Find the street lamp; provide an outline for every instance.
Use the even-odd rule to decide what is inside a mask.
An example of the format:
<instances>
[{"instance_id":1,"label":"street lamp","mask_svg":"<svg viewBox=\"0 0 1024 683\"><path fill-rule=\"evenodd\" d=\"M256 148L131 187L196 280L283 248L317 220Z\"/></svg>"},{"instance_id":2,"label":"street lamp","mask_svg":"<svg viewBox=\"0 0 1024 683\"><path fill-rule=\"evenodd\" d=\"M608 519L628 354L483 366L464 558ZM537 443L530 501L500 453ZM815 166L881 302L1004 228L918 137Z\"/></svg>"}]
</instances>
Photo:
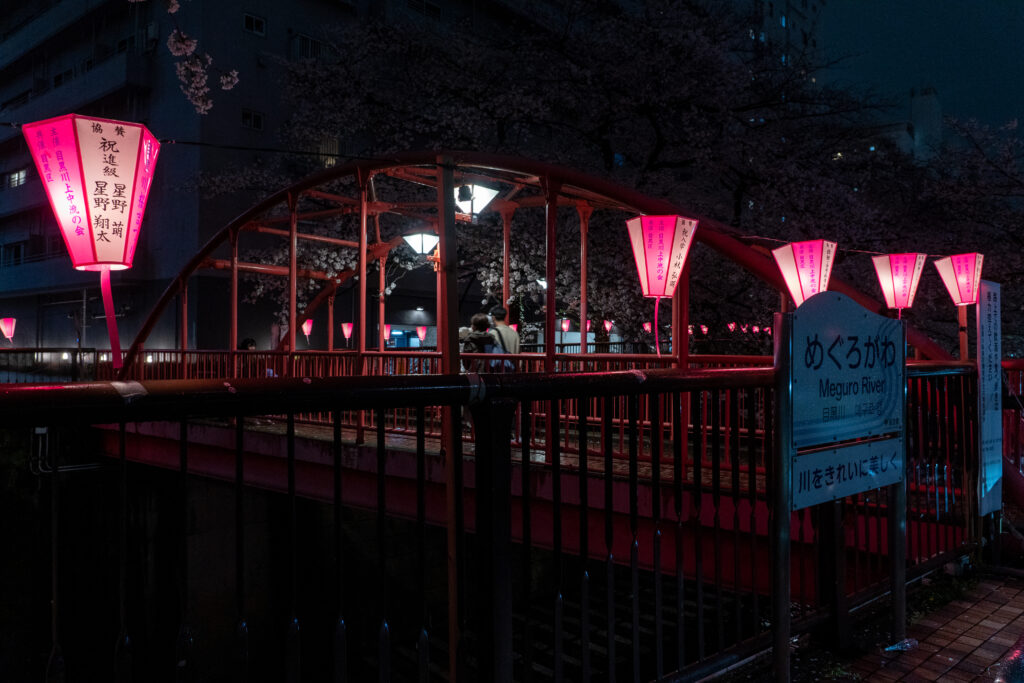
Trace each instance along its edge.
<instances>
[{"instance_id":1,"label":"street lamp","mask_svg":"<svg viewBox=\"0 0 1024 683\"><path fill-rule=\"evenodd\" d=\"M654 319L655 339L657 353L660 357L660 343L658 337L658 310L661 298L673 296L686 259L697 224L697 220L675 215L639 216L626 221L643 296L656 298ZM610 324L606 321L606 330L610 332Z\"/></svg>"},{"instance_id":2,"label":"street lamp","mask_svg":"<svg viewBox=\"0 0 1024 683\"><path fill-rule=\"evenodd\" d=\"M791 243L772 251L773 255L796 307L798 307L808 298L827 289L836 249L837 243L825 240L812 240Z\"/></svg>"},{"instance_id":3,"label":"street lamp","mask_svg":"<svg viewBox=\"0 0 1024 683\"><path fill-rule=\"evenodd\" d=\"M110 271L131 268L160 145L144 125L133 123L68 114L62 116L23 125L22 130L40 175L75 269L87 271L99 271L102 297L115 370L123 366L110 282Z\"/></svg>"},{"instance_id":4,"label":"street lamp","mask_svg":"<svg viewBox=\"0 0 1024 683\"><path fill-rule=\"evenodd\" d=\"M415 252L421 255L431 253L439 241L438 235L431 233L416 233L402 236L403 238Z\"/></svg>"},{"instance_id":5,"label":"street lamp","mask_svg":"<svg viewBox=\"0 0 1024 683\"><path fill-rule=\"evenodd\" d=\"M455 202L460 213L468 216L470 221L475 223L478 216L498 193L498 190L481 185L465 184L455 188Z\"/></svg>"},{"instance_id":6,"label":"street lamp","mask_svg":"<svg viewBox=\"0 0 1024 683\"><path fill-rule=\"evenodd\" d=\"M926 254L920 253L902 253L876 256L872 257L873 264L888 308L895 308L898 312L900 318L902 309L911 307L913 302L926 259Z\"/></svg>"},{"instance_id":7,"label":"street lamp","mask_svg":"<svg viewBox=\"0 0 1024 683\"><path fill-rule=\"evenodd\" d=\"M954 303L958 308L958 316L960 360L968 360L967 337L967 305L977 304L982 267L984 256L979 253L965 253L942 258L934 262L941 278Z\"/></svg>"}]
</instances>

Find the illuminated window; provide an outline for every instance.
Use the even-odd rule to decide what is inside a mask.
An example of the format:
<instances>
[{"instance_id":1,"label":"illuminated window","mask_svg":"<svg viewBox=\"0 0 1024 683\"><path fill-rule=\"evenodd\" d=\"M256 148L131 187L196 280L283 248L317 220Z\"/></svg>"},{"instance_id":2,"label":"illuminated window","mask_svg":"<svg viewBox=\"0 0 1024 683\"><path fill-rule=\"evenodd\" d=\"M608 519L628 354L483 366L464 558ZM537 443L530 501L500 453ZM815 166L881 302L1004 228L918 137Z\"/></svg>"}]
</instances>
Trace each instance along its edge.
<instances>
[{"instance_id":1,"label":"illuminated window","mask_svg":"<svg viewBox=\"0 0 1024 683\"><path fill-rule=\"evenodd\" d=\"M263 130L264 125L263 114L252 110L242 109L242 127L254 130Z\"/></svg>"},{"instance_id":2,"label":"illuminated window","mask_svg":"<svg viewBox=\"0 0 1024 683\"><path fill-rule=\"evenodd\" d=\"M249 14L243 14L243 27L245 31L261 36L265 36L265 21L263 18Z\"/></svg>"},{"instance_id":3,"label":"illuminated window","mask_svg":"<svg viewBox=\"0 0 1024 683\"><path fill-rule=\"evenodd\" d=\"M27 177L27 169L21 169L7 174L7 187L12 188L18 187L25 184Z\"/></svg>"}]
</instances>

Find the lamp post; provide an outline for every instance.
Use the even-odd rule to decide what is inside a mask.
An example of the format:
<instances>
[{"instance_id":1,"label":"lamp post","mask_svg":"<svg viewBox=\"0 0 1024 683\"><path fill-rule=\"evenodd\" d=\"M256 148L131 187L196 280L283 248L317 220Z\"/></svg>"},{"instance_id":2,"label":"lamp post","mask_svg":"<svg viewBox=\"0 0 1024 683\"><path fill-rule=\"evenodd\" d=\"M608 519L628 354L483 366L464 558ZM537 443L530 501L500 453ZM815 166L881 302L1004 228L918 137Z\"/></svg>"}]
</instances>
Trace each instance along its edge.
<instances>
[{"instance_id":1,"label":"lamp post","mask_svg":"<svg viewBox=\"0 0 1024 683\"><path fill-rule=\"evenodd\" d=\"M658 311L661 298L673 296L687 256L697 224L697 220L675 215L641 216L627 220L627 227L642 289L643 296L655 298L654 318L655 342L657 355L661 355L658 334ZM605 320L606 330L610 331L610 324Z\"/></svg>"},{"instance_id":2,"label":"lamp post","mask_svg":"<svg viewBox=\"0 0 1024 683\"><path fill-rule=\"evenodd\" d=\"M87 271L99 271L102 297L115 370L123 366L110 282L110 271L131 268L160 145L156 138L141 124L67 114L62 116L23 125L22 130L40 175L75 269Z\"/></svg>"},{"instance_id":3,"label":"lamp post","mask_svg":"<svg viewBox=\"0 0 1024 683\"><path fill-rule=\"evenodd\" d=\"M912 307L913 302L926 259L926 254L920 253L902 253L876 256L872 257L873 264L888 308L893 308L897 310L897 317L901 318L902 309Z\"/></svg>"},{"instance_id":4,"label":"lamp post","mask_svg":"<svg viewBox=\"0 0 1024 683\"><path fill-rule=\"evenodd\" d=\"M960 360L968 360L967 319L967 306L977 303L982 266L984 257L979 253L965 253L942 258L934 262L941 278L954 303L958 308L958 328Z\"/></svg>"},{"instance_id":5,"label":"lamp post","mask_svg":"<svg viewBox=\"0 0 1024 683\"><path fill-rule=\"evenodd\" d=\"M825 240L813 240L791 243L772 251L773 255L796 307L798 307L808 298L827 289L836 249L836 243Z\"/></svg>"}]
</instances>

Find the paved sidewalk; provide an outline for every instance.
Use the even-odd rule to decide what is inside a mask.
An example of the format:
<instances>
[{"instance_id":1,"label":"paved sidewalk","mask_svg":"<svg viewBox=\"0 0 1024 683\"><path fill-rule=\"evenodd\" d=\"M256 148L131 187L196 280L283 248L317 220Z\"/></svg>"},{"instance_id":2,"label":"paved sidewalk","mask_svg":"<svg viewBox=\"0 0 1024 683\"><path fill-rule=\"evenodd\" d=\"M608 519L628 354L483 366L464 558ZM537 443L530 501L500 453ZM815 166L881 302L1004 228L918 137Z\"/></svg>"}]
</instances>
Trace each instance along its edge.
<instances>
[{"instance_id":1,"label":"paved sidewalk","mask_svg":"<svg viewBox=\"0 0 1024 683\"><path fill-rule=\"evenodd\" d=\"M1024 634L1024 577L988 575L981 576L977 584L961 599L950 602L908 627L907 635L920 643L916 648L903 652L877 652L862 656L850 667L862 681L951 681L1023 681L1015 673L1005 676L1000 661L1008 655Z\"/></svg>"}]
</instances>

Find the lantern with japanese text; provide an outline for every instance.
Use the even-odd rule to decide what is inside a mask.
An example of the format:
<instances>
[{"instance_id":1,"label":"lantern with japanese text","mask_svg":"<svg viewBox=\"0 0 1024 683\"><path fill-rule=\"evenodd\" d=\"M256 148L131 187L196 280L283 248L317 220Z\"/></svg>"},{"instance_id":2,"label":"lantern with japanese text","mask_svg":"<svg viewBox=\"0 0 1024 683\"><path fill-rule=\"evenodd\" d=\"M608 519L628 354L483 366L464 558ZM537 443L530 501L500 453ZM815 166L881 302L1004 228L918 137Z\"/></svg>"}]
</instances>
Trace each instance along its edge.
<instances>
[{"instance_id":1,"label":"lantern with japanese text","mask_svg":"<svg viewBox=\"0 0 1024 683\"><path fill-rule=\"evenodd\" d=\"M23 125L22 130L60 228L74 269L100 272L101 289L111 346L114 368L121 368L122 361L110 283L110 271L131 268L160 146L156 138L141 124L67 114L62 116Z\"/></svg>"},{"instance_id":2,"label":"lantern with japanese text","mask_svg":"<svg viewBox=\"0 0 1024 683\"><path fill-rule=\"evenodd\" d=\"M656 298L654 322L656 350L660 356L660 344L658 338L658 310L661 298L673 296L687 256L698 221L676 215L655 216L639 216L626 221L643 296ZM606 329L610 329L606 320Z\"/></svg>"},{"instance_id":3,"label":"lantern with japanese text","mask_svg":"<svg viewBox=\"0 0 1024 683\"><path fill-rule=\"evenodd\" d=\"M5 338L13 343L13 337L16 323L16 319L12 317L8 317L6 318L0 319L0 330Z\"/></svg>"},{"instance_id":4,"label":"lantern with japanese text","mask_svg":"<svg viewBox=\"0 0 1024 683\"><path fill-rule=\"evenodd\" d=\"M902 309L911 307L914 299L926 259L926 254L920 253L899 253L871 257L887 307L897 309L900 318Z\"/></svg>"},{"instance_id":5,"label":"lantern with japanese text","mask_svg":"<svg viewBox=\"0 0 1024 683\"><path fill-rule=\"evenodd\" d=\"M771 251L794 303L798 307L808 298L827 289L836 250L836 243L825 240L813 240L791 243Z\"/></svg>"},{"instance_id":6,"label":"lantern with japanese text","mask_svg":"<svg viewBox=\"0 0 1024 683\"><path fill-rule=\"evenodd\" d=\"M967 321L967 306L978 302L980 280L984 256L979 253L965 253L942 258L934 262L936 268L945 286L958 310L959 342L960 360L968 360Z\"/></svg>"}]
</instances>

